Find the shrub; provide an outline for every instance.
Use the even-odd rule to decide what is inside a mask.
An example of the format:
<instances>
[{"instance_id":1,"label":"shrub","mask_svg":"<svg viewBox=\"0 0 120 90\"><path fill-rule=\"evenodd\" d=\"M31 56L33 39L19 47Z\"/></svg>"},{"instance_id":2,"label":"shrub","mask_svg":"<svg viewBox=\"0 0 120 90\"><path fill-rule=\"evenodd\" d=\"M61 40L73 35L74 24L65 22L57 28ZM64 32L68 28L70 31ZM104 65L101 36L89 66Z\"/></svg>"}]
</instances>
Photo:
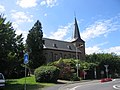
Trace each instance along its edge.
<instances>
[{"instance_id":1,"label":"shrub","mask_svg":"<svg viewBox=\"0 0 120 90\"><path fill-rule=\"evenodd\" d=\"M80 81L81 79L82 78L78 77L76 73L73 73L70 78L72 82L73 81Z\"/></svg>"},{"instance_id":2,"label":"shrub","mask_svg":"<svg viewBox=\"0 0 120 90\"><path fill-rule=\"evenodd\" d=\"M36 82L55 82L53 83L57 82L59 75L60 70L56 67L54 66L42 66L38 68L37 68L34 73L35 75Z\"/></svg>"}]
</instances>

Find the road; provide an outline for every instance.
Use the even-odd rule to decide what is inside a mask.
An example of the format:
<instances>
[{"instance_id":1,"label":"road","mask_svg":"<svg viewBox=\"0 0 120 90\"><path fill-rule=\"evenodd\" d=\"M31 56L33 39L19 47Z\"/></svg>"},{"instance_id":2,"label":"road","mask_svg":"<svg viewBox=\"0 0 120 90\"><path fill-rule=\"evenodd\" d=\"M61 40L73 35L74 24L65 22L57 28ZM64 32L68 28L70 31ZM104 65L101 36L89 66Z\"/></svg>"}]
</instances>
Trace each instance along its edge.
<instances>
[{"instance_id":1,"label":"road","mask_svg":"<svg viewBox=\"0 0 120 90\"><path fill-rule=\"evenodd\" d=\"M63 84L52 87L45 89L43 90L120 90L120 79L115 79L115 80L108 82L106 82L102 83L98 80L87 82L80 83L68 84L64 84L63 86Z\"/></svg>"},{"instance_id":2,"label":"road","mask_svg":"<svg viewBox=\"0 0 120 90\"><path fill-rule=\"evenodd\" d=\"M118 79L108 82L101 83L100 81L93 81L84 83L80 83L69 85L59 89L57 90L120 90L120 79Z\"/></svg>"}]
</instances>

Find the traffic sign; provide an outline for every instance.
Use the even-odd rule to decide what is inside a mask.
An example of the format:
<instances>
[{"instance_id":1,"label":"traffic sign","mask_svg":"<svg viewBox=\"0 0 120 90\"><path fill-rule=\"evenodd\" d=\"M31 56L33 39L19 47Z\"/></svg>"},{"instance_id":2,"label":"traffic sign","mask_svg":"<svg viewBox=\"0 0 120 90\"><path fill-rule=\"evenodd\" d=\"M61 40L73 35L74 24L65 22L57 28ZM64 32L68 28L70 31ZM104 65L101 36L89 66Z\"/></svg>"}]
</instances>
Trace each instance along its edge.
<instances>
[{"instance_id":1,"label":"traffic sign","mask_svg":"<svg viewBox=\"0 0 120 90\"><path fill-rule=\"evenodd\" d=\"M110 65L104 65L106 69L106 72L108 72L108 66Z\"/></svg>"},{"instance_id":2,"label":"traffic sign","mask_svg":"<svg viewBox=\"0 0 120 90\"><path fill-rule=\"evenodd\" d=\"M29 62L28 57L29 59L28 53L25 53L24 56L24 64L27 64Z\"/></svg>"}]
</instances>

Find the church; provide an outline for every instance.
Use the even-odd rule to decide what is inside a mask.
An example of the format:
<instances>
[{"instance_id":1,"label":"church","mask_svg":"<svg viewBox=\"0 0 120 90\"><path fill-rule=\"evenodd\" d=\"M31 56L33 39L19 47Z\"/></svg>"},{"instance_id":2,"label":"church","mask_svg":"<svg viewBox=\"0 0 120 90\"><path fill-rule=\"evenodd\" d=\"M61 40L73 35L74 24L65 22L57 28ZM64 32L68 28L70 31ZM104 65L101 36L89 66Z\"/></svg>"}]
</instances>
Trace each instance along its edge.
<instances>
[{"instance_id":1,"label":"church","mask_svg":"<svg viewBox=\"0 0 120 90\"><path fill-rule=\"evenodd\" d=\"M78 25L76 17L75 16L74 29L73 39L72 40L68 42L69 41L63 41L52 39L47 38L43 38L44 44L43 52L46 58L47 62L51 62L61 59L59 58L68 59L72 58L74 59L85 60L85 41L81 39L81 38Z\"/></svg>"}]
</instances>

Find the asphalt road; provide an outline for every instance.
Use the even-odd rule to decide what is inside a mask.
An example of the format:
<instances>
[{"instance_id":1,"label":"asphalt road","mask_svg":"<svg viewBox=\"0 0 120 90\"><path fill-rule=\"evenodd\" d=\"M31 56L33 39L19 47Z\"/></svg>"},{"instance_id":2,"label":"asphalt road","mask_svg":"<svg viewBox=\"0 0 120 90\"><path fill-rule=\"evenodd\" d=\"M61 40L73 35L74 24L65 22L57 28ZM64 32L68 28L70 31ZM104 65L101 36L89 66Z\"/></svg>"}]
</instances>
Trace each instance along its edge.
<instances>
[{"instance_id":1,"label":"asphalt road","mask_svg":"<svg viewBox=\"0 0 120 90\"><path fill-rule=\"evenodd\" d=\"M87 82L80 83L68 84L60 84L53 87L50 87L42 90L120 90L120 79L118 79L108 82L106 82L102 83L98 80Z\"/></svg>"},{"instance_id":2,"label":"asphalt road","mask_svg":"<svg viewBox=\"0 0 120 90\"><path fill-rule=\"evenodd\" d=\"M95 81L84 83L81 84L81 83L68 86L67 87L63 89L62 88L59 90L120 90L120 79L118 79L108 82L101 83L100 81Z\"/></svg>"}]
</instances>

